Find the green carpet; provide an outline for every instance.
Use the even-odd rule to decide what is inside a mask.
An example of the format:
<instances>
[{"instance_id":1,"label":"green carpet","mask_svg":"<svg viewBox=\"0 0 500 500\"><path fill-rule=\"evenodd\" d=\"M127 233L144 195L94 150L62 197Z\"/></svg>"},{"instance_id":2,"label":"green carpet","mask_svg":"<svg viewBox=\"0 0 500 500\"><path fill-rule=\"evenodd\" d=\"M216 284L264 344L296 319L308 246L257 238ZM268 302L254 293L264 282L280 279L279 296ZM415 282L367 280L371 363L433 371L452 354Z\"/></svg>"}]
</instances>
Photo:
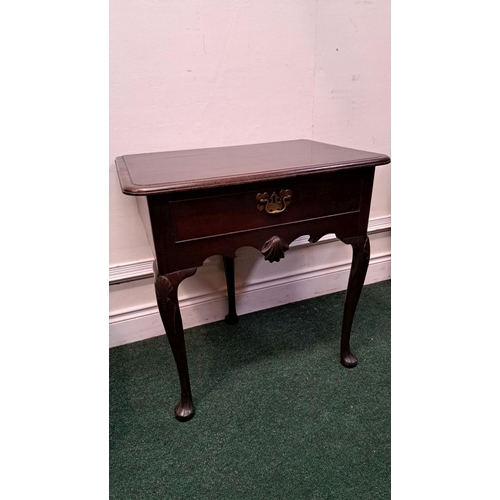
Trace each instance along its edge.
<instances>
[{"instance_id":1,"label":"green carpet","mask_svg":"<svg viewBox=\"0 0 500 500\"><path fill-rule=\"evenodd\" d=\"M110 499L388 499L390 495L390 280L364 286L353 325L351 345L360 362L355 369L345 369L339 362L340 331L345 291L242 316L234 327L220 322L189 329L185 334L196 415L190 422L181 423L174 420L173 409L179 398L177 371L165 336L110 349Z\"/></svg>"}]
</instances>

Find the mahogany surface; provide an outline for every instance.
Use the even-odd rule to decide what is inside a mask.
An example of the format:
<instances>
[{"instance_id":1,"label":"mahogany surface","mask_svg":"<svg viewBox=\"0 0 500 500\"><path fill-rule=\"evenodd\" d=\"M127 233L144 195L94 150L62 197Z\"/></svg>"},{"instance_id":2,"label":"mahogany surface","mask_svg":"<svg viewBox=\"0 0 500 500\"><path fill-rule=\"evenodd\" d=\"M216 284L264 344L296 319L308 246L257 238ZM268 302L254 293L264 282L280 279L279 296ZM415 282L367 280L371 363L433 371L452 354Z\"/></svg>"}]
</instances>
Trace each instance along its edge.
<instances>
[{"instance_id":1,"label":"mahogany surface","mask_svg":"<svg viewBox=\"0 0 500 500\"><path fill-rule=\"evenodd\" d=\"M139 195L180 191L239 184L265 179L268 180L300 175L308 175L314 172L329 171L362 166L375 166L389 163L390 159L385 155L363 151L307 140L294 140L259 144L165 152L135 154L118 157L116 161L123 193L134 195Z\"/></svg>"},{"instance_id":2,"label":"mahogany surface","mask_svg":"<svg viewBox=\"0 0 500 500\"><path fill-rule=\"evenodd\" d=\"M369 264L370 248L367 230L375 167L391 162L389 156L305 140L261 144L121 156L115 160L123 193L131 195L146 196L156 256L156 288L159 310L178 370L182 396L173 413L178 420L189 420L194 415L182 321L178 305L177 290L182 280L194 274L206 258L215 255L223 255L228 293L228 314L225 321L231 324L238 321L235 304L234 275L234 259L236 250L244 245L257 248L270 263L285 258L290 242L307 233L312 243L329 233L335 233L338 238L354 249L343 317L340 354L342 364L347 367L356 367L357 359L350 349L350 335L354 315Z\"/></svg>"}]
</instances>

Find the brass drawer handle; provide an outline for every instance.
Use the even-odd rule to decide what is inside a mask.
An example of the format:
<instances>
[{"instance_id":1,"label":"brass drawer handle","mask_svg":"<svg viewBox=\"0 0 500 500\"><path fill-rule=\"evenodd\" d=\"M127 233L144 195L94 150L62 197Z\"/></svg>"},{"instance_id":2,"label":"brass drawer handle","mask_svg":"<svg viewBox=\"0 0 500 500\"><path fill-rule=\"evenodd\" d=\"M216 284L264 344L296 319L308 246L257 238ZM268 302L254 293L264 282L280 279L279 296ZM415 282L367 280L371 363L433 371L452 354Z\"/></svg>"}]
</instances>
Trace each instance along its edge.
<instances>
[{"instance_id":1,"label":"brass drawer handle","mask_svg":"<svg viewBox=\"0 0 500 500\"><path fill-rule=\"evenodd\" d=\"M279 197L274 190L270 197L267 192L262 193L258 193L256 198L258 202L257 207L260 212L265 208L266 212L270 214L277 214L283 212L286 208L291 202L292 192L290 189L280 189Z\"/></svg>"}]
</instances>

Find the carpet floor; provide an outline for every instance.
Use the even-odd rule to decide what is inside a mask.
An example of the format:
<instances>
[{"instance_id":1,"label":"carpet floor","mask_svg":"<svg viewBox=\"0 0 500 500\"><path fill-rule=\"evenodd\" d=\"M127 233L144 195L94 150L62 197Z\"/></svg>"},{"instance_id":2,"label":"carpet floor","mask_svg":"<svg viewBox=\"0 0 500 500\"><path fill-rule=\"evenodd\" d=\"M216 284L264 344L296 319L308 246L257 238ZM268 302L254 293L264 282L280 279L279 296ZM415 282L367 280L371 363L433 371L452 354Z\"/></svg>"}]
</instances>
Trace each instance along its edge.
<instances>
[{"instance_id":1,"label":"carpet floor","mask_svg":"<svg viewBox=\"0 0 500 500\"><path fill-rule=\"evenodd\" d=\"M364 286L352 328L351 346L359 361L357 368L345 369L339 362L340 331L345 291L242 316L238 324L231 326L218 322L186 330L185 334L196 415L191 421L180 423L172 415L179 396L179 386L175 365L165 335L109 350L110 410L109 481L111 499L129 500L184 499L390 499L390 280Z\"/></svg>"}]
</instances>

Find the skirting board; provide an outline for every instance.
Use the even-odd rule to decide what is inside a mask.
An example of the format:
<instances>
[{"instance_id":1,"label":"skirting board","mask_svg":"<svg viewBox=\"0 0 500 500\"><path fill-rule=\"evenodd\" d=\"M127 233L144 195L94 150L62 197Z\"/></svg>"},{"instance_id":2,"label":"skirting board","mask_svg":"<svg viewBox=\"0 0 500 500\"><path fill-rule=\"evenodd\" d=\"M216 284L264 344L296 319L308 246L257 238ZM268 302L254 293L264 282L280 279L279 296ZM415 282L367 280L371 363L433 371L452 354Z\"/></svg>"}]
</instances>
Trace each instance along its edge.
<instances>
[{"instance_id":1,"label":"skirting board","mask_svg":"<svg viewBox=\"0 0 500 500\"><path fill-rule=\"evenodd\" d=\"M349 263L291 276L285 279L281 278L242 287L236 290L236 303L238 315L242 316L249 313L281 305L341 291L346 289L350 268ZM165 334L157 307L150 307L145 309L115 316L110 321L110 331L109 346L114 347ZM180 300L180 307L184 328L188 329L203 324L223 320L227 312L227 293L217 292L199 298ZM391 255L388 253L371 258L364 285L391 279Z\"/></svg>"}]
</instances>

